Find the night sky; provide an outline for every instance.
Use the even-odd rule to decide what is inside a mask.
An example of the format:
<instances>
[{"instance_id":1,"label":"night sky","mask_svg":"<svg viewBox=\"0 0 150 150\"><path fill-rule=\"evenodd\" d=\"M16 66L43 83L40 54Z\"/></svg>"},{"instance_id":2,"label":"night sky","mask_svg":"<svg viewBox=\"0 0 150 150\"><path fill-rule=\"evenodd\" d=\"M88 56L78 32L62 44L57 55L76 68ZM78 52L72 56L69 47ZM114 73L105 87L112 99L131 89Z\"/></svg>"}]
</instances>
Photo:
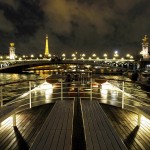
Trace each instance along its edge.
<instances>
[{"instance_id":1,"label":"night sky","mask_svg":"<svg viewBox=\"0 0 150 150\"><path fill-rule=\"evenodd\" d=\"M45 37L47 33L49 36L49 45L50 53L55 54L68 53L68 55L74 52L90 54L95 53L101 57L105 53L111 55L117 49L119 53L122 56L128 53L134 55L138 54L141 50L141 45L142 39L146 33L150 38L150 0L0 0L0 54L8 54L9 44L11 42L15 42L16 50L16 54L40 54L44 53L45 43Z\"/></svg>"}]
</instances>

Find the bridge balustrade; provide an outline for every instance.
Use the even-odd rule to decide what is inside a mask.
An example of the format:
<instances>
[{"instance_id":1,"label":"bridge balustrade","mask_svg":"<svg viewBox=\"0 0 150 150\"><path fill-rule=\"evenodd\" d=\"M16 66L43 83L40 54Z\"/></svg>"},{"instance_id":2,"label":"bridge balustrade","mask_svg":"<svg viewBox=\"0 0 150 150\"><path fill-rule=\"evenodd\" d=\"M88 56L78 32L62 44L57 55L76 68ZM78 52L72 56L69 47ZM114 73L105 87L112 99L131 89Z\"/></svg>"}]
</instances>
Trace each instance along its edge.
<instances>
[{"instance_id":1,"label":"bridge balustrade","mask_svg":"<svg viewBox=\"0 0 150 150\"><path fill-rule=\"evenodd\" d=\"M135 61L123 60L114 60L110 59L104 60L105 59L95 60L86 60L88 59L82 60L71 60L67 59L69 60L56 61L52 61L48 59L44 60L39 59L37 60L33 59L35 60L14 60L0 61L0 71L5 71L7 69L11 70L12 68L20 66L28 68L32 66L33 65L37 66L40 65L40 66L44 65L59 64L57 63L62 64L75 64L84 65L84 64L96 66L94 65L100 65L104 67L114 67L130 69L136 69L137 67L137 63L133 62Z\"/></svg>"}]
</instances>

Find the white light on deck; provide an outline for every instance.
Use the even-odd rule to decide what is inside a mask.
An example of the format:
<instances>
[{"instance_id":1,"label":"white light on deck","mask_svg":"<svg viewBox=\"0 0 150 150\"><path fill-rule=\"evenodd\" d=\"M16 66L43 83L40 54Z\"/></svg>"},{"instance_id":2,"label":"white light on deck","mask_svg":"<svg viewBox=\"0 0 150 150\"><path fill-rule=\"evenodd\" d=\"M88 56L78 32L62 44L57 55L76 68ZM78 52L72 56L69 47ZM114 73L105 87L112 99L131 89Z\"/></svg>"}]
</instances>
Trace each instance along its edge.
<instances>
[{"instance_id":1,"label":"white light on deck","mask_svg":"<svg viewBox=\"0 0 150 150\"><path fill-rule=\"evenodd\" d=\"M49 83L45 81L44 83L40 85L40 89L45 90L52 89L53 88L52 84Z\"/></svg>"},{"instance_id":2,"label":"white light on deck","mask_svg":"<svg viewBox=\"0 0 150 150\"><path fill-rule=\"evenodd\" d=\"M115 87L110 84L111 83L106 82L102 84L100 85L102 85L102 89L109 90L107 89L111 89L111 90Z\"/></svg>"}]
</instances>

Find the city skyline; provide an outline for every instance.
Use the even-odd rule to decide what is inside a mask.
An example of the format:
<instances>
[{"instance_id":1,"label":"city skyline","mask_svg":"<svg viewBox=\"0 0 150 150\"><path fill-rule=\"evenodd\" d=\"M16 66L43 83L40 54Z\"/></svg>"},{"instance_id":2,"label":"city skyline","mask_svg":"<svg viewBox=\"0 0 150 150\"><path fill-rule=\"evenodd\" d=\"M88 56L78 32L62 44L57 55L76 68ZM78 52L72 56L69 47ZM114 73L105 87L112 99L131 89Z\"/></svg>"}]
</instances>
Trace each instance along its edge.
<instances>
[{"instance_id":1,"label":"city skyline","mask_svg":"<svg viewBox=\"0 0 150 150\"><path fill-rule=\"evenodd\" d=\"M70 1L66 0L36 0L38 1L32 0L28 1L24 0L7 0L4 2L0 0L0 53L8 53L9 49L9 43L14 42L16 49L16 53L23 54L29 54L33 53L37 54L44 53L45 45L45 37L47 33L49 37L49 47L50 53L54 54L67 53L72 53L78 51L81 53L86 53L88 54L95 53L99 55L104 53L108 53L110 54L117 50L118 50L119 54L124 55L127 53L131 53L133 55L139 54L142 48L141 43L145 33L149 38L150 24L149 18L150 14L150 5L148 0L135 0L131 1L109 0L104 0L98 1L94 0L79 0L75 1L71 0Z\"/></svg>"}]
</instances>

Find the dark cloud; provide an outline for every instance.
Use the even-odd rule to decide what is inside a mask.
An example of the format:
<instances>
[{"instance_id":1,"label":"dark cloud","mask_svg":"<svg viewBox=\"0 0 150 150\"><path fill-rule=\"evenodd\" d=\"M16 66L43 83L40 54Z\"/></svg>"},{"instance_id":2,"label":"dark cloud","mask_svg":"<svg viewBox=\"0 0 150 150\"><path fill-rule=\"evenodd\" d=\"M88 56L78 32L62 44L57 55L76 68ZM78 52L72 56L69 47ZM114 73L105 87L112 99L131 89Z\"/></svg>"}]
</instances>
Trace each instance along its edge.
<instances>
[{"instance_id":1,"label":"dark cloud","mask_svg":"<svg viewBox=\"0 0 150 150\"><path fill-rule=\"evenodd\" d=\"M110 53L117 49L123 54L125 54L129 52L133 54L139 53L141 50L141 40L145 34L150 35L150 20L149 22L150 14L150 5L149 0L103 0L57 0L5 0L5 2L0 0L0 39L0 43L1 52L8 52L9 41L15 41L16 45L16 51L23 54L24 53L28 54L32 52L35 53L44 53L45 35L47 32L49 36L49 45L52 53L56 53L65 52L71 53L74 51L78 51L87 53L92 54L90 53L94 52L101 55L105 52Z\"/></svg>"}]
</instances>

